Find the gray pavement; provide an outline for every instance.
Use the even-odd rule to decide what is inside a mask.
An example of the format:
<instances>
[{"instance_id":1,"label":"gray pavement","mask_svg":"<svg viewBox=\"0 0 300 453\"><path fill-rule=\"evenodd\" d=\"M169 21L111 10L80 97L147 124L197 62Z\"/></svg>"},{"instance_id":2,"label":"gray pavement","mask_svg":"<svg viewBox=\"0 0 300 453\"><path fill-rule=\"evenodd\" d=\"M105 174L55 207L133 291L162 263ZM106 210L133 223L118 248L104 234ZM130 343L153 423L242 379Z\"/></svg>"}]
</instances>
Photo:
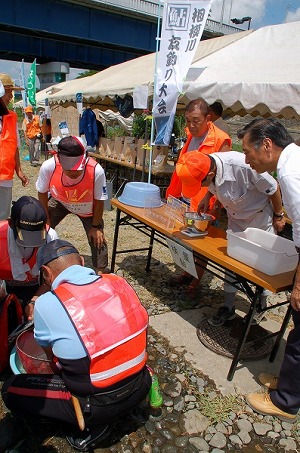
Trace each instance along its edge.
<instances>
[{"instance_id":1,"label":"gray pavement","mask_svg":"<svg viewBox=\"0 0 300 453\"><path fill-rule=\"evenodd\" d=\"M185 359L191 363L195 368L215 382L216 386L220 391L224 395L233 393L246 394L250 392L259 390L260 386L255 379L260 372L266 372L277 375L279 371L283 356L287 333L282 341L275 361L271 364L268 357L259 360L251 361L245 361L239 364L232 381L227 381L227 376L231 363L231 359L220 355L213 352L201 343L197 336L196 330L199 323L206 316L204 308L182 311L179 313L171 312L150 316L150 324L158 334L164 337L177 352L181 352ZM278 330L280 326L277 322L268 319L260 325L273 333ZM237 310L238 314L243 315L243 313Z\"/></svg>"}]
</instances>

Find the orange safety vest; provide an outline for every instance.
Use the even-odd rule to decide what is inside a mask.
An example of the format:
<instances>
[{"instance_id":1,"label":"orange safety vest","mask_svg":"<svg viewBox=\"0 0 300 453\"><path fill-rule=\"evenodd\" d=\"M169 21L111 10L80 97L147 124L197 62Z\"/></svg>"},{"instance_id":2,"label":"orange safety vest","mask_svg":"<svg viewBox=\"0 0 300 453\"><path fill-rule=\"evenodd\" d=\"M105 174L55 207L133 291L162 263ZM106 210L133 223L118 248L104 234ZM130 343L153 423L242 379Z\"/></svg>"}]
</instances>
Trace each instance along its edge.
<instances>
[{"instance_id":1,"label":"orange safety vest","mask_svg":"<svg viewBox=\"0 0 300 453\"><path fill-rule=\"evenodd\" d=\"M88 217L93 215L94 193L95 169L97 162L93 159L88 158L87 162L84 169L84 174L82 180L77 184L70 186L64 186L62 182L63 170L56 155L54 156L55 162L55 168L50 181L50 193L53 198L56 199L64 205L68 211L80 217Z\"/></svg>"},{"instance_id":2,"label":"orange safety vest","mask_svg":"<svg viewBox=\"0 0 300 453\"><path fill-rule=\"evenodd\" d=\"M24 119L25 125L25 136L30 139L34 139L40 132L41 134L40 120L38 115L34 115L32 121L27 120L29 119Z\"/></svg>"},{"instance_id":3,"label":"orange safety vest","mask_svg":"<svg viewBox=\"0 0 300 453\"><path fill-rule=\"evenodd\" d=\"M0 279L7 280L15 280L12 274L10 258L8 247L8 227L9 229L8 221L0 221L0 252L1 250L0 257ZM31 271L36 263L36 256L38 248L35 248L33 253L31 257L27 260L23 259L23 263L27 263ZM31 275L30 271L26 271L26 280L22 281L25 283L37 278Z\"/></svg>"},{"instance_id":4,"label":"orange safety vest","mask_svg":"<svg viewBox=\"0 0 300 453\"><path fill-rule=\"evenodd\" d=\"M231 138L223 131L218 128L210 121L208 124L208 132L206 137L198 149L198 151L207 154L211 154L219 151L222 146L227 142L230 147L232 143ZM170 184L166 192L166 198L170 195L177 198L180 198L182 194L182 185L180 180L175 170L172 176ZM205 195L209 189L206 187L202 187L198 194L190 200L190 207L192 211L197 211L198 205L200 201ZM180 157L187 152L190 143L193 135L189 134L187 140L187 141L180 154Z\"/></svg>"},{"instance_id":5,"label":"orange safety vest","mask_svg":"<svg viewBox=\"0 0 300 453\"><path fill-rule=\"evenodd\" d=\"M52 128L51 127L51 120L48 118L43 118L41 129L43 136L46 137L47 135L51 135Z\"/></svg>"},{"instance_id":6,"label":"orange safety vest","mask_svg":"<svg viewBox=\"0 0 300 453\"><path fill-rule=\"evenodd\" d=\"M0 180L11 180L13 179L16 163L17 139L17 116L15 112L9 111L9 114L2 116L2 132L0 135Z\"/></svg>"},{"instance_id":7,"label":"orange safety vest","mask_svg":"<svg viewBox=\"0 0 300 453\"><path fill-rule=\"evenodd\" d=\"M54 291L68 314L87 352L90 362L90 376L91 382L95 387L106 388L140 371L145 365L147 360L146 343L148 320L148 315L146 310L142 305L136 293L126 280L114 274L104 274L91 284L81 286L69 283L63 283Z\"/></svg>"}]
</instances>

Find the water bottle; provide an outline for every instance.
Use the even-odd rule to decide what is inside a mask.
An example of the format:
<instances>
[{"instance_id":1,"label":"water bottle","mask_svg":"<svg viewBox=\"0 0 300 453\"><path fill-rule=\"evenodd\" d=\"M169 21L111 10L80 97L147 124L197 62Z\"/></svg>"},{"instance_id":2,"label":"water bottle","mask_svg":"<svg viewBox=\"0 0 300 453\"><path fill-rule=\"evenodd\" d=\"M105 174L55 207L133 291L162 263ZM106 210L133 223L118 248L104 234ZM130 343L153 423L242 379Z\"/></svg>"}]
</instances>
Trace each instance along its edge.
<instances>
[{"instance_id":1,"label":"water bottle","mask_svg":"<svg viewBox=\"0 0 300 453\"><path fill-rule=\"evenodd\" d=\"M148 368L152 381L148 396L149 396L149 402L151 407L157 409L155 408L159 408L163 404L163 399L160 391L158 379L154 372L151 368L148 367Z\"/></svg>"}]
</instances>

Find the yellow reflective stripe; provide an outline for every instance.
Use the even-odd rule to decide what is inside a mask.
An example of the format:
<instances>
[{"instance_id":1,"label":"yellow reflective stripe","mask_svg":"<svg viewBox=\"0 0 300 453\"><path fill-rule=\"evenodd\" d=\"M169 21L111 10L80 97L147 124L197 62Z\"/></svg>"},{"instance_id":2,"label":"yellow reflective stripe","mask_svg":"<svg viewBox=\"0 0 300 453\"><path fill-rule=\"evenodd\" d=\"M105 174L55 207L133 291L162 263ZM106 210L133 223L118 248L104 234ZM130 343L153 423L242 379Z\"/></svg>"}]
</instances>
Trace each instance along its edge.
<instances>
[{"instance_id":1,"label":"yellow reflective stripe","mask_svg":"<svg viewBox=\"0 0 300 453\"><path fill-rule=\"evenodd\" d=\"M110 378L136 366L141 363L145 360L146 353L145 349L140 355L122 364L108 370L102 372L94 373L90 375L91 379L92 382L105 380L106 379Z\"/></svg>"}]
</instances>

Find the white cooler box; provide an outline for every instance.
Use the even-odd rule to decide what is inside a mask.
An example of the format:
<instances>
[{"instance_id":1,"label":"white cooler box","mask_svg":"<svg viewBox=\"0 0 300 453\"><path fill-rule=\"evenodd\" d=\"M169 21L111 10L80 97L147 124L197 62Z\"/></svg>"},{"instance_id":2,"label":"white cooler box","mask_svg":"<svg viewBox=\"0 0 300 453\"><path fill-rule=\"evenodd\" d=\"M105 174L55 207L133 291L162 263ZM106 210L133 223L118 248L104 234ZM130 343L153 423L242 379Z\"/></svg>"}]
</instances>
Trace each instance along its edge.
<instances>
[{"instance_id":1,"label":"white cooler box","mask_svg":"<svg viewBox=\"0 0 300 453\"><path fill-rule=\"evenodd\" d=\"M274 275L294 270L298 262L298 254L292 241L262 230L255 228L248 228L242 232L234 233L230 230L227 230L227 251L228 255L268 275Z\"/></svg>"}]
</instances>

